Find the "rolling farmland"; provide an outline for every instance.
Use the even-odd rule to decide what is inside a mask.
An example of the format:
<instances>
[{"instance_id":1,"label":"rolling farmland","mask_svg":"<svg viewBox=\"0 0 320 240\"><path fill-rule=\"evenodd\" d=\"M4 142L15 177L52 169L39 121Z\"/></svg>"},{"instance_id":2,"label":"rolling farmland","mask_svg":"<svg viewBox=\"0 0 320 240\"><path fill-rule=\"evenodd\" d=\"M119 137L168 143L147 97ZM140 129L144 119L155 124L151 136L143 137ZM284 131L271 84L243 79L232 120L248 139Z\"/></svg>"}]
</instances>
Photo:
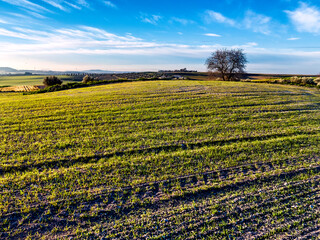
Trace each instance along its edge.
<instances>
[{"instance_id":1,"label":"rolling farmland","mask_svg":"<svg viewBox=\"0 0 320 240\"><path fill-rule=\"evenodd\" d=\"M38 85L42 85L43 83L44 75L35 75L27 76L21 75L23 76L0 76L0 87L3 86L23 86ZM57 76L60 78L66 83L69 82L73 82L73 81L72 77L68 76Z\"/></svg>"},{"instance_id":2,"label":"rolling farmland","mask_svg":"<svg viewBox=\"0 0 320 240\"><path fill-rule=\"evenodd\" d=\"M175 81L171 80L121 83L26 96L16 93L0 93L0 238L15 239L71 239L288 239L297 238L308 239L317 237L320 232L320 148L320 93L318 89L293 86L236 82L194 81Z\"/></svg>"}]
</instances>

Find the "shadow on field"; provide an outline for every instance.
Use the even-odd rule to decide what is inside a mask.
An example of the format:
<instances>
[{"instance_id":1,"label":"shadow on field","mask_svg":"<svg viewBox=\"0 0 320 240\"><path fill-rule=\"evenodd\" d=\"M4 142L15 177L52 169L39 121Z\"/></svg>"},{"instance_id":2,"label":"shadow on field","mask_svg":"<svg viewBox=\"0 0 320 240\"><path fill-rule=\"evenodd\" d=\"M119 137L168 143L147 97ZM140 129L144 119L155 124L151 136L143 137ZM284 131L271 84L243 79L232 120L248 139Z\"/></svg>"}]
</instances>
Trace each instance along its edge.
<instances>
[{"instance_id":1,"label":"shadow on field","mask_svg":"<svg viewBox=\"0 0 320 240\"><path fill-rule=\"evenodd\" d=\"M31 165L7 166L0 168L0 174L28 171L34 169L49 168L53 168L68 167L73 165L77 163L93 163L97 162L102 159L106 159L111 158L117 156L129 156L134 154L138 154L159 153L163 151L172 152L172 151L193 149L208 146L221 146L233 143L240 142L245 142L260 141L278 138L285 137L295 136L301 134L305 134L305 132L295 132L291 133L284 133L268 135L260 136L237 138L233 138L225 140L221 140L207 141L196 143L189 143L178 145L172 145L141 149L131 150L118 152L107 154L100 154L92 156L84 157L80 157L73 159L68 158L38 163L35 163ZM312 134L311 132L307 134Z\"/></svg>"}]
</instances>

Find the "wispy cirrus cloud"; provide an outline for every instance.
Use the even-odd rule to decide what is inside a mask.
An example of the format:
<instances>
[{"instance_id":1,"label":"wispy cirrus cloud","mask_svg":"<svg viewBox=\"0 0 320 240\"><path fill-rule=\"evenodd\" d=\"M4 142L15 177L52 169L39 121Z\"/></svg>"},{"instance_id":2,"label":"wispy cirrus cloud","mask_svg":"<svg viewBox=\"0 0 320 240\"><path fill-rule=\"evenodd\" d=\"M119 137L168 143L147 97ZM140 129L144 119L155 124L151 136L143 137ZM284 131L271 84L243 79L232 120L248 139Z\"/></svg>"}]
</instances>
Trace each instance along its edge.
<instances>
[{"instance_id":1,"label":"wispy cirrus cloud","mask_svg":"<svg viewBox=\"0 0 320 240\"><path fill-rule=\"evenodd\" d=\"M83 8L75 4L68 2L69 1L64 1L64 3L71 7L75 9L80 10Z\"/></svg>"},{"instance_id":2,"label":"wispy cirrus cloud","mask_svg":"<svg viewBox=\"0 0 320 240\"><path fill-rule=\"evenodd\" d=\"M29 27L31 26L36 27L40 25L43 26L43 19L46 19L47 17L32 11L24 10L29 14L22 14L14 12L7 12L7 16L8 15L5 20L6 20L8 24L14 26L18 27L21 26L25 26Z\"/></svg>"},{"instance_id":3,"label":"wispy cirrus cloud","mask_svg":"<svg viewBox=\"0 0 320 240\"><path fill-rule=\"evenodd\" d=\"M87 8L91 7L90 6L90 4L86 1L88 0L76 0L77 4Z\"/></svg>"},{"instance_id":4,"label":"wispy cirrus cloud","mask_svg":"<svg viewBox=\"0 0 320 240\"><path fill-rule=\"evenodd\" d=\"M202 34L205 36L212 37L220 37L222 36L217 34L211 33Z\"/></svg>"},{"instance_id":5,"label":"wispy cirrus cloud","mask_svg":"<svg viewBox=\"0 0 320 240\"><path fill-rule=\"evenodd\" d=\"M181 59L181 63L186 62L195 61L200 66L204 67L203 63L204 59L217 49L226 48L243 48L248 55L249 61L253 60L254 64L249 64L250 71L260 72L267 71L288 72L288 66L286 62L288 59L294 64L302 70L305 68L310 71L310 61L320 63L320 51L297 51L297 49L267 49L258 47L258 43L250 42L240 45L222 45L218 44L202 45L175 44L173 43L159 43L151 41L146 41L130 34L124 35L119 35L111 33L103 29L87 26L79 26L72 28L68 28L37 30L19 27L7 28L0 28L0 43L2 47L2 57L0 60L0 64L16 66L16 59L24 59L29 62L25 67L38 66L53 69L63 69L68 70L83 66L84 69L91 64L93 66L105 66L101 63L95 65L91 62L99 57L104 59L110 63L115 62L111 56L115 56L125 62L129 58L137 60L137 56L143 56L144 61L141 64L140 68L134 64L128 65L114 64L111 68L116 69L146 70L163 68L154 58L155 54L158 59L162 58L169 68L168 60L172 56ZM173 69L179 65L173 60L170 64ZM271 67L274 67L275 61L278 63L274 71ZM47 59L57 59L57 61L51 62ZM149 62L146 66L145 61Z\"/></svg>"},{"instance_id":6,"label":"wispy cirrus cloud","mask_svg":"<svg viewBox=\"0 0 320 240\"><path fill-rule=\"evenodd\" d=\"M185 18L172 17L169 21L170 23L174 23L175 22L179 23L183 25L193 24L196 23L192 20L184 19Z\"/></svg>"},{"instance_id":7,"label":"wispy cirrus cloud","mask_svg":"<svg viewBox=\"0 0 320 240\"><path fill-rule=\"evenodd\" d=\"M149 16L148 14L141 14L140 17L141 21L147 23L154 24L152 25L157 25L158 23L163 17L159 15L153 15Z\"/></svg>"},{"instance_id":8,"label":"wispy cirrus cloud","mask_svg":"<svg viewBox=\"0 0 320 240\"><path fill-rule=\"evenodd\" d=\"M6 51L14 51L15 48L17 53L29 53L33 52L35 54L50 53L68 53L72 52L74 53L85 52L89 53L91 50L93 54L101 51L102 50L111 51L115 49L124 49L133 48L150 47L154 46L154 43L145 42L131 35L121 36L107 32L105 30L87 26L79 26L78 28L68 29L58 29L47 31L36 30L19 27L15 27L11 29L0 28L0 36L4 36L19 39L31 41L23 44L19 43L13 43L14 41L7 42L1 41L2 45L11 46L10 48L6 48ZM111 49L106 50L107 47Z\"/></svg>"},{"instance_id":9,"label":"wispy cirrus cloud","mask_svg":"<svg viewBox=\"0 0 320 240\"><path fill-rule=\"evenodd\" d=\"M44 2L50 5L63 11L67 11L67 9L59 3L60 1L59 2L54 0L41 0Z\"/></svg>"},{"instance_id":10,"label":"wispy cirrus cloud","mask_svg":"<svg viewBox=\"0 0 320 240\"><path fill-rule=\"evenodd\" d=\"M5 24L9 23L8 22L2 19L0 19L0 23Z\"/></svg>"},{"instance_id":11,"label":"wispy cirrus cloud","mask_svg":"<svg viewBox=\"0 0 320 240\"><path fill-rule=\"evenodd\" d=\"M293 37L291 38L286 39L289 41L295 41L300 39L301 38Z\"/></svg>"},{"instance_id":12,"label":"wispy cirrus cloud","mask_svg":"<svg viewBox=\"0 0 320 240\"><path fill-rule=\"evenodd\" d=\"M209 23L215 22L222 23L232 26L235 26L236 24L236 22L232 19L228 18L221 14L221 13L210 10L207 10L205 13L205 20L208 24Z\"/></svg>"},{"instance_id":13,"label":"wispy cirrus cloud","mask_svg":"<svg viewBox=\"0 0 320 240\"><path fill-rule=\"evenodd\" d=\"M21 55L72 54L107 55L121 54L119 55L155 55L153 54L167 55L197 57L206 55L219 45L195 45L159 43L146 41L128 34L124 36L114 34L101 29L88 26L79 26L76 28L71 28L53 29L44 31L18 27L10 29L0 28L0 36L5 36L10 38L27 40L23 44L12 41L0 41L3 48L3 53L9 53ZM250 48L254 45L247 44L242 46L244 48Z\"/></svg>"},{"instance_id":14,"label":"wispy cirrus cloud","mask_svg":"<svg viewBox=\"0 0 320 240\"><path fill-rule=\"evenodd\" d=\"M6 2L6 3L20 7L24 9L25 9L38 12L43 12L43 11L47 12L51 12L51 11L44 7L38 4L36 4L30 1L26 0L1 0L2 2Z\"/></svg>"},{"instance_id":15,"label":"wispy cirrus cloud","mask_svg":"<svg viewBox=\"0 0 320 240\"><path fill-rule=\"evenodd\" d=\"M204 15L204 19L207 24L209 24L213 22L224 24L241 29L248 29L253 31L254 32L261 33L267 35L271 34L271 30L272 20L270 17L260 14L254 12L250 10L247 11L243 19L237 21L233 19L229 18L218 12L213 11L211 10L207 10Z\"/></svg>"},{"instance_id":16,"label":"wispy cirrus cloud","mask_svg":"<svg viewBox=\"0 0 320 240\"><path fill-rule=\"evenodd\" d=\"M271 18L267 16L260 14L258 14L254 12L249 10L248 12L247 10L245 17L243 21L243 25L245 28L253 30L255 32L261 33L267 35L271 34L270 24L271 22Z\"/></svg>"},{"instance_id":17,"label":"wispy cirrus cloud","mask_svg":"<svg viewBox=\"0 0 320 240\"><path fill-rule=\"evenodd\" d=\"M36 18L42 19L46 19L47 17L39 13L31 11L26 10L27 13L32 16Z\"/></svg>"},{"instance_id":18,"label":"wispy cirrus cloud","mask_svg":"<svg viewBox=\"0 0 320 240\"><path fill-rule=\"evenodd\" d=\"M118 6L113 3L114 2L108 1L103 1L105 5L109 7L114 8L116 9L117 7Z\"/></svg>"},{"instance_id":19,"label":"wispy cirrus cloud","mask_svg":"<svg viewBox=\"0 0 320 240\"><path fill-rule=\"evenodd\" d=\"M292 23L299 32L305 32L319 34L320 32L320 10L316 7L307 5L307 4L302 2L301 4L300 2L300 7L293 11L289 11L287 10L285 11L287 14Z\"/></svg>"},{"instance_id":20,"label":"wispy cirrus cloud","mask_svg":"<svg viewBox=\"0 0 320 240\"><path fill-rule=\"evenodd\" d=\"M4 36L9 37L18 38L28 40L30 40L30 37L26 34L22 33L18 31L12 31L2 28L0 28L0 36Z\"/></svg>"}]
</instances>

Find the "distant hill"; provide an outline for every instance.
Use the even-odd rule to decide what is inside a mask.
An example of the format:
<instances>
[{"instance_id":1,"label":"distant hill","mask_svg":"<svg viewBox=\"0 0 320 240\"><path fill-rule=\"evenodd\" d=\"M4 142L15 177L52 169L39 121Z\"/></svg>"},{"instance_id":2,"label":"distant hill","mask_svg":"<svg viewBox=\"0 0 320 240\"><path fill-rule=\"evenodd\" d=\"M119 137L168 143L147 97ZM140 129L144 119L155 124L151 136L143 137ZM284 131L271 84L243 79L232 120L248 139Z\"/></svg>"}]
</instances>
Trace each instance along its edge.
<instances>
[{"instance_id":1,"label":"distant hill","mask_svg":"<svg viewBox=\"0 0 320 240\"><path fill-rule=\"evenodd\" d=\"M99 74L108 73L120 73L116 71L110 71L98 69L93 69L91 70L87 70L83 72L90 73L95 73Z\"/></svg>"},{"instance_id":2,"label":"distant hill","mask_svg":"<svg viewBox=\"0 0 320 240\"><path fill-rule=\"evenodd\" d=\"M42 70L26 70L28 69L18 70L13 68L7 67L0 67L0 73L1 75L12 74L23 74L27 72L30 73L34 74L47 75L54 75L73 74L81 74L85 73L92 74L107 74L118 73L122 73L124 72L110 71L106 70L96 69L81 71L62 71Z\"/></svg>"},{"instance_id":3,"label":"distant hill","mask_svg":"<svg viewBox=\"0 0 320 240\"><path fill-rule=\"evenodd\" d=\"M15 69L14 68L6 67L0 67L0 73L14 73L19 71Z\"/></svg>"}]
</instances>

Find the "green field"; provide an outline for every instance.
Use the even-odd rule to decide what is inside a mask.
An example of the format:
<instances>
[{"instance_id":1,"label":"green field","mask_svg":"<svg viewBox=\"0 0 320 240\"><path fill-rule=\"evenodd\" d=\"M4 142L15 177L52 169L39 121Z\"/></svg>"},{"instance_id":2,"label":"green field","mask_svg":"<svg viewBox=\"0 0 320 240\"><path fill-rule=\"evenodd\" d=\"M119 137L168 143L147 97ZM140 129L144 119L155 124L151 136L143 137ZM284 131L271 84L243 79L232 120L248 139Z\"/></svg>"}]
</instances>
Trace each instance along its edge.
<instances>
[{"instance_id":1,"label":"green field","mask_svg":"<svg viewBox=\"0 0 320 240\"><path fill-rule=\"evenodd\" d=\"M0 76L0 87L3 86L19 86L23 85L28 86L39 85L43 85L43 80L45 76L41 75L34 75L30 76ZM60 75L62 76L58 76L64 83L73 82L72 77L68 76Z\"/></svg>"},{"instance_id":2,"label":"green field","mask_svg":"<svg viewBox=\"0 0 320 240\"><path fill-rule=\"evenodd\" d=\"M195 81L146 81L105 85L36 95L23 95L16 93L0 93L0 239L11 239L138 239L294 239L300 237L307 239L318 236L320 228L320 93L318 89L293 86L235 82Z\"/></svg>"}]
</instances>

